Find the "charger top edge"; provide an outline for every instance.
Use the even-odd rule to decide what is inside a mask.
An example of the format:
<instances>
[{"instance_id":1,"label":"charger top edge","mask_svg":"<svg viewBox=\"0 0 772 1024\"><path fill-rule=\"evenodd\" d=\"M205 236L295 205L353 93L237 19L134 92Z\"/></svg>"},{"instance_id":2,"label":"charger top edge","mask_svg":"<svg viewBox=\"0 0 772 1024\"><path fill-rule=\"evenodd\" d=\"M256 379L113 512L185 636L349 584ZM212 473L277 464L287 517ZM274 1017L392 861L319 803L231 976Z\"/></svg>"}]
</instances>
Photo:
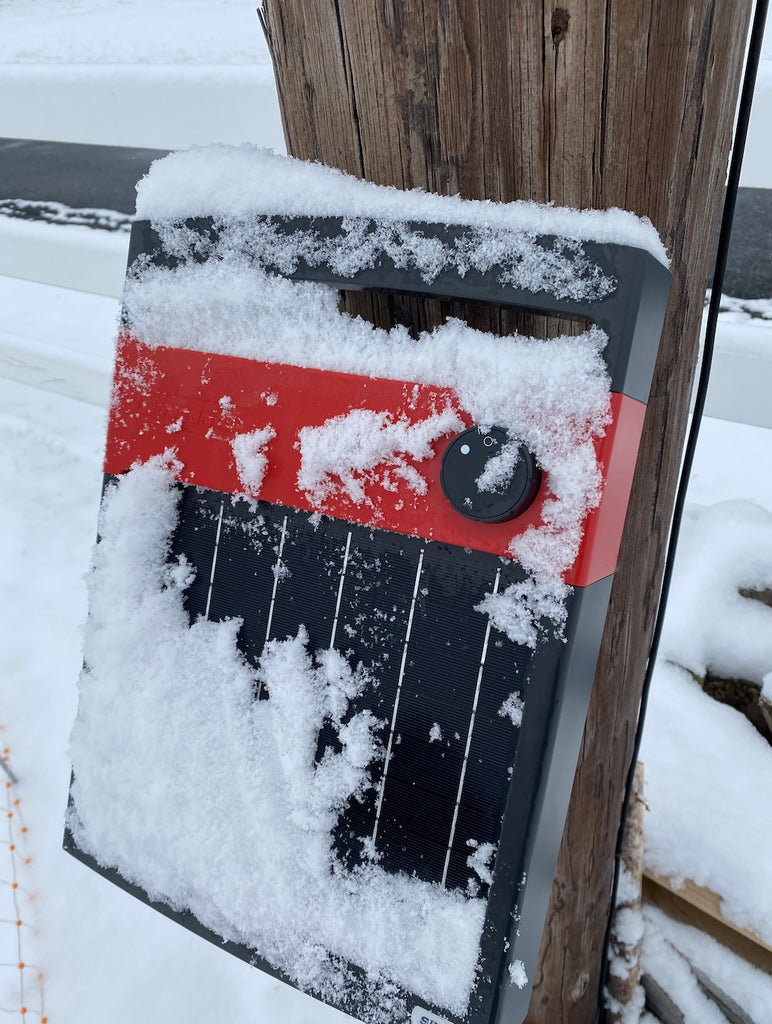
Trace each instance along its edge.
<instances>
[{"instance_id":1,"label":"charger top edge","mask_svg":"<svg viewBox=\"0 0 772 1024\"><path fill-rule=\"evenodd\" d=\"M619 209L581 210L520 200L508 203L460 198L373 184L326 166L279 155L248 143L240 146L213 145L176 152L154 162L137 187L137 218L155 223L202 216L237 219L258 214L292 217L364 217L389 222L420 221L448 225L452 224L496 231L511 231L632 247L649 252L663 266L670 267L666 250L654 226L647 219Z\"/></svg>"}]
</instances>

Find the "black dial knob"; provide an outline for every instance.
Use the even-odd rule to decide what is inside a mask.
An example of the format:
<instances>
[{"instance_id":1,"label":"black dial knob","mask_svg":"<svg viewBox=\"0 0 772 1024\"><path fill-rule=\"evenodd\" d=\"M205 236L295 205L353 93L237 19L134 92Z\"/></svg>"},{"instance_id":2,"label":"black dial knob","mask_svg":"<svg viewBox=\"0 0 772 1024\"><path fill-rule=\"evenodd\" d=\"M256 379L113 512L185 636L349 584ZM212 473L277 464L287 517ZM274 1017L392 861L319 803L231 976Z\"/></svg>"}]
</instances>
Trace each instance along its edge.
<instances>
[{"instance_id":1,"label":"black dial knob","mask_svg":"<svg viewBox=\"0 0 772 1024\"><path fill-rule=\"evenodd\" d=\"M475 426L464 431L449 443L443 456L440 476L443 493L457 512L472 520L488 523L498 523L514 518L526 510L533 502L540 486L541 472L531 452L523 445L511 440L504 428L494 427L486 429Z\"/></svg>"}]
</instances>

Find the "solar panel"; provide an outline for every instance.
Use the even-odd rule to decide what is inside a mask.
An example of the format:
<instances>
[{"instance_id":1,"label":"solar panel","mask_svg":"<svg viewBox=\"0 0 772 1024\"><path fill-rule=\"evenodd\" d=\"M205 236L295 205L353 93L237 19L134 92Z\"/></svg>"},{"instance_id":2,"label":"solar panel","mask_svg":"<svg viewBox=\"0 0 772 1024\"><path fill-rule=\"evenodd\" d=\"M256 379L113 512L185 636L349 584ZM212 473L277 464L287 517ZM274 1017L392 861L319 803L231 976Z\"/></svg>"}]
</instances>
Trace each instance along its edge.
<instances>
[{"instance_id":1,"label":"solar panel","mask_svg":"<svg viewBox=\"0 0 772 1024\"><path fill-rule=\"evenodd\" d=\"M381 756L372 767L371 784L339 806L330 838L337 867L345 874L375 861L388 875L417 879L485 906L477 973L465 1012L456 1012L397 981L387 1006L356 961L345 967L346 985L331 992L310 990L364 1021L399 1020L477 1024L524 1019L581 738L668 290L669 274L649 253L631 247L586 242L580 247L550 236L529 240L548 263L557 252L587 289L577 298L547 287L531 290L507 282L498 264L482 270L444 268L431 280L388 254L351 274L326 257L352 229L343 218L255 218L254 237L269 231L273 247L261 248L260 270L285 280L482 300L591 319L609 336L603 354L611 383L611 422L595 447L603 472L603 496L584 524L584 539L569 571L564 630L544 629L536 644L515 641L480 610L488 598L522 585L529 575L510 552L511 537L543 523L551 500L550 479L521 445L505 486L476 487L491 452L504 452L508 433L494 424L477 425L452 388L191 349L148 345L124 330L119 343L105 467L107 488L132 467L175 448L178 515L167 560L194 569L183 593L188 623L239 621L237 645L247 664L258 670L267 643L306 632L309 651L338 650L350 666L368 666L368 682L348 702L342 725L369 711ZM422 462L423 493L400 460L369 485L366 501L357 500L359 477L330 494L318 479L303 486L302 432L307 424L327 424L355 409L407 428L442 415L438 445ZM94 869L173 919L266 971L293 981L268 950L220 934L187 907L157 899L139 877L95 856L68 826L64 847ZM248 501L233 442L260 428L271 444L268 468ZM149 223L138 222L132 232L130 271L183 262ZM199 217L183 224L196 259L204 264L228 227ZM410 230L425 240L458 246L465 229L457 225L410 224ZM315 762L341 749L340 723L328 720L318 732ZM298 233L315 244L291 264L270 254ZM270 683L260 678L251 697L271 702ZM71 813L78 814L78 786L74 786ZM270 786L273 780L254 778L255 787Z\"/></svg>"}]
</instances>

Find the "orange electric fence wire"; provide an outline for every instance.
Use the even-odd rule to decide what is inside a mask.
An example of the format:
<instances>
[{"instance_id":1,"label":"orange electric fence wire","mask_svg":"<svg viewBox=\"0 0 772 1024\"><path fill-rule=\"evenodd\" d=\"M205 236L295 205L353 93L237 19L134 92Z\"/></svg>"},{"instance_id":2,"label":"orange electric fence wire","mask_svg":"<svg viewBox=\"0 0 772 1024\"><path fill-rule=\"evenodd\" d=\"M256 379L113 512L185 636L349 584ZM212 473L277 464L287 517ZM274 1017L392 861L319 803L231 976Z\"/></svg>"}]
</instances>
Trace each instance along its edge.
<instances>
[{"instance_id":1,"label":"orange electric fence wire","mask_svg":"<svg viewBox=\"0 0 772 1024\"><path fill-rule=\"evenodd\" d=\"M28 868L32 861L29 845L29 830L24 821L22 799L19 793L19 784L11 766L11 752L9 747L2 746L0 756L0 786L5 797L0 799L4 828L0 822L0 1014L16 1016L25 1021L38 1021L42 1024L48 1024L44 995L44 976L39 967L29 961L25 954L32 929L30 919L30 905L35 897L27 884Z\"/></svg>"}]
</instances>

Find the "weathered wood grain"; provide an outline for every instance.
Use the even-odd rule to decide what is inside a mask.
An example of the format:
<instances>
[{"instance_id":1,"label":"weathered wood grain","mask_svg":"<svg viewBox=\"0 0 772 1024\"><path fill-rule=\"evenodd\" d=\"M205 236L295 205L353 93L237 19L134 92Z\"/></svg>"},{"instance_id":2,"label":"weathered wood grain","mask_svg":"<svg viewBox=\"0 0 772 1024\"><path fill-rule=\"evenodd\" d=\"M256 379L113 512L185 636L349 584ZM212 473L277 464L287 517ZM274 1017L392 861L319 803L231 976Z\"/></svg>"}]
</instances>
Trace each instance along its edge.
<instances>
[{"instance_id":1,"label":"weathered wood grain","mask_svg":"<svg viewBox=\"0 0 772 1024\"><path fill-rule=\"evenodd\" d=\"M625 876L625 885L618 890L609 944L610 955L616 962L616 969L608 973L606 985L610 998L606 1024L625 1024L631 1020L640 993L640 964L643 945L643 932L629 929L630 914L640 917L644 866L644 818L647 807L644 797L644 766L640 761L636 764L633 788L620 849L620 860Z\"/></svg>"},{"instance_id":2,"label":"weathered wood grain","mask_svg":"<svg viewBox=\"0 0 772 1024\"><path fill-rule=\"evenodd\" d=\"M607 922L623 785L630 760L687 418L704 293L719 213L751 0L557 0L263 0L263 16L274 61L288 151L297 157L320 160L376 182L503 201L522 198L586 208L624 207L653 220L673 259L674 281L592 699L561 852L529 1018L530 1024L588 1024L597 1018L602 945ZM398 316L419 329L443 319L446 309L413 302L403 306L378 298L366 312L383 325ZM544 329L544 324L471 312L470 323L489 329Z\"/></svg>"}]
</instances>

